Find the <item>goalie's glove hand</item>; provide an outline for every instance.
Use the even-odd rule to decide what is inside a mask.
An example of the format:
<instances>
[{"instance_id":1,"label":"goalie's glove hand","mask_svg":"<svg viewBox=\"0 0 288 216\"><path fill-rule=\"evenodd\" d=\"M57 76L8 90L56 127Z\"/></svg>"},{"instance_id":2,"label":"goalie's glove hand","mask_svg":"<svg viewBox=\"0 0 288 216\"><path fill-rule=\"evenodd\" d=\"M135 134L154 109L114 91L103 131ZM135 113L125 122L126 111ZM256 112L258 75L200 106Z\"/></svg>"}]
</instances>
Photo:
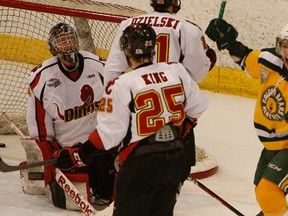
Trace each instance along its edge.
<instances>
[{"instance_id":1,"label":"goalie's glove hand","mask_svg":"<svg viewBox=\"0 0 288 216\"><path fill-rule=\"evenodd\" d=\"M211 20L205 32L208 37L213 41L216 42L218 50L222 50L227 48L228 47L230 43L235 41L238 35L238 33L236 29L230 24L225 21L226 20L216 18L216 19Z\"/></svg>"},{"instance_id":2,"label":"goalie's glove hand","mask_svg":"<svg viewBox=\"0 0 288 216\"><path fill-rule=\"evenodd\" d=\"M57 167L64 171L69 171L75 168L78 168L86 166L90 163L92 162L92 158L85 156L82 150L82 145L81 143L70 147L66 147L61 149L54 152L53 157L58 159L56 166Z\"/></svg>"}]
</instances>

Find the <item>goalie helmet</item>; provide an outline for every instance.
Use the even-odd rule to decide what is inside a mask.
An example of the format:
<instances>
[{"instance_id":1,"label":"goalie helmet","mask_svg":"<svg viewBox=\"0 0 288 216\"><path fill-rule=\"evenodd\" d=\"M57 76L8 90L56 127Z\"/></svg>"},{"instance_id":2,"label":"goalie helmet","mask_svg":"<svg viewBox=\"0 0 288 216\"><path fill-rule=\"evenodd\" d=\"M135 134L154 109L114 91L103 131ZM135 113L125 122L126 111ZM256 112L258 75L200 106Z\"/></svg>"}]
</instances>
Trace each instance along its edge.
<instances>
[{"instance_id":1,"label":"goalie helmet","mask_svg":"<svg viewBox=\"0 0 288 216\"><path fill-rule=\"evenodd\" d=\"M150 5L153 7L155 11L159 11L159 12L163 11L167 11L166 7L171 6L173 7L173 13L177 13L181 8L181 0L150 0Z\"/></svg>"},{"instance_id":2,"label":"goalie helmet","mask_svg":"<svg viewBox=\"0 0 288 216\"><path fill-rule=\"evenodd\" d=\"M78 61L78 57L77 54L79 50L79 43L76 31L69 25L65 23L59 23L53 27L52 28L49 33L49 38L47 42L49 47L50 52L55 56L56 55L68 62L76 63Z\"/></svg>"},{"instance_id":3,"label":"goalie helmet","mask_svg":"<svg viewBox=\"0 0 288 216\"><path fill-rule=\"evenodd\" d=\"M120 45L121 49L127 51L129 56L137 57L137 56L141 57L145 56L152 57L155 53L154 49L155 47L156 40L156 36L155 32L152 27L146 24L142 23L140 24L133 24L129 26L124 30L122 35L120 39Z\"/></svg>"}]
</instances>

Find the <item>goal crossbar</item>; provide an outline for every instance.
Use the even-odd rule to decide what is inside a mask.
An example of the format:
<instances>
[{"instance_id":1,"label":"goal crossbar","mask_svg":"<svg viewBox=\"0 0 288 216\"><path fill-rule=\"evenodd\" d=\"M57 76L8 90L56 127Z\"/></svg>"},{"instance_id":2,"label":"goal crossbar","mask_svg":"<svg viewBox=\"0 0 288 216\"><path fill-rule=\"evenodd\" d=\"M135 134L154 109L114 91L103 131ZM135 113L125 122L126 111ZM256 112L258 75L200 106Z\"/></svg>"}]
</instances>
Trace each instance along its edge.
<instances>
[{"instance_id":1,"label":"goal crossbar","mask_svg":"<svg viewBox=\"0 0 288 216\"><path fill-rule=\"evenodd\" d=\"M126 19L130 16L116 15L89 10L90 11L80 9L78 8L72 8L60 6L55 6L39 3L35 3L26 1L16 0L10 1L12 0L0 0L0 5L2 6L11 7L15 8L28 10L41 12L55 14L63 15L64 14L68 16L75 16L88 19L94 19L103 21L116 22L118 23L125 19ZM95 5L102 6L101 3L93 2ZM137 12L140 12L140 10L137 10L133 9ZM105 5L109 5L111 4L105 3Z\"/></svg>"}]
</instances>

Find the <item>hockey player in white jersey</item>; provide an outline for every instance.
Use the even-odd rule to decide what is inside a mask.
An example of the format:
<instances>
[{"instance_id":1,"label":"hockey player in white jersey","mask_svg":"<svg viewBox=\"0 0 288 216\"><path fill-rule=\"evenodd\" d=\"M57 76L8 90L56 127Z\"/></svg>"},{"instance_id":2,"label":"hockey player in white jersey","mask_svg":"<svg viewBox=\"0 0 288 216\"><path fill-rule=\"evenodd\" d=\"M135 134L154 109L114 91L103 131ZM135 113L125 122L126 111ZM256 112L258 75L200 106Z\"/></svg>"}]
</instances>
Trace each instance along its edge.
<instances>
[{"instance_id":1,"label":"hockey player in white jersey","mask_svg":"<svg viewBox=\"0 0 288 216\"><path fill-rule=\"evenodd\" d=\"M58 166L67 169L74 167L79 167L89 164L89 153L108 150L120 144L119 152L120 168L116 184L116 193L113 216L157 216L161 215L172 216L175 203L177 189L184 171L186 164L183 141L188 132L185 127L184 123L189 118L199 118L208 106L208 102L183 65L179 63L152 63L155 52L156 35L152 27L146 24L134 24L125 29L120 40L120 47L124 51L127 63L132 70L120 76L108 85L104 94L102 104L107 109L97 115L98 124L85 143L56 151L54 155L59 161ZM75 154L81 156L76 158Z\"/></svg>"},{"instance_id":2,"label":"hockey player in white jersey","mask_svg":"<svg viewBox=\"0 0 288 216\"><path fill-rule=\"evenodd\" d=\"M216 62L216 55L213 49L212 49L206 44L204 34L198 25L192 22L179 18L174 15L181 9L181 0L150 0L150 4L154 9L154 11L150 13L127 19L120 24L119 28L111 47L104 71L104 82L105 86L107 83L120 75L130 67L126 60L126 56L120 46L119 41L124 29L131 24L145 23L151 26L156 33L156 45L154 63L159 62L181 62L195 82L202 82L211 68L212 69ZM190 167L197 165L195 161L196 159L195 155L194 134L191 129L189 139L186 140L194 145L188 145L187 154L190 154L190 165L187 169L187 177L190 173ZM215 166L208 166L207 170L203 170L203 167L198 168L194 167L194 169L203 173L207 171L207 175L211 175L208 173L213 170L217 170L217 163L215 160ZM189 127L194 127L197 123L197 119L189 122ZM184 182L185 177L183 177Z\"/></svg>"},{"instance_id":3,"label":"hockey player in white jersey","mask_svg":"<svg viewBox=\"0 0 288 216\"><path fill-rule=\"evenodd\" d=\"M29 94L27 114L27 123L30 136L35 139L43 155L43 159L50 159L55 150L74 145L76 143L86 141L89 135L95 128L97 122L96 118L100 102L104 91L103 82L103 69L105 63L97 56L91 53L84 51L79 51L79 44L76 32L71 26L65 23L59 23L50 30L48 42L49 48L54 57L47 60L33 70L28 78L29 84ZM86 183L92 188L94 193L102 199L111 200L113 190L114 176L114 155L107 154L104 156L91 158L91 165L83 169L70 170L70 172L75 173L79 172L88 174L90 181ZM57 184L53 184L53 166L45 167L44 177L45 185L50 185L53 204L58 207L67 208ZM30 152L26 152L27 157L32 157ZM77 180L77 173L75 177Z\"/></svg>"},{"instance_id":4,"label":"hockey player in white jersey","mask_svg":"<svg viewBox=\"0 0 288 216\"><path fill-rule=\"evenodd\" d=\"M156 45L154 63L159 62L181 62L187 70L192 78L197 82L201 82L206 76L209 70L212 69L216 61L216 55L213 49L209 48L205 41L204 34L198 25L192 22L181 19L174 16L181 8L181 0L150 0L150 4L154 8L153 12L124 20L120 25L117 33L111 47L105 68L104 79L105 86L110 81L122 74L129 66L126 61L124 53L120 47L119 40L124 29L131 24L144 23L148 24L152 26L157 35L156 40Z\"/></svg>"}]
</instances>

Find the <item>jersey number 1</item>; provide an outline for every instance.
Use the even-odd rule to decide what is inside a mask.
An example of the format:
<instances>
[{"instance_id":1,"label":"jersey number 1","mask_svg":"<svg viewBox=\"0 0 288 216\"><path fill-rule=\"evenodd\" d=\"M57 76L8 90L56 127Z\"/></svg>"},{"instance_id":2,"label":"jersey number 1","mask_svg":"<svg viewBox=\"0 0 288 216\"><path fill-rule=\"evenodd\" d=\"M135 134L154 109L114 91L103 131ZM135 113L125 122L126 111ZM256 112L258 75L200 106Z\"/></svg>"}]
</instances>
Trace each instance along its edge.
<instances>
[{"instance_id":1,"label":"jersey number 1","mask_svg":"<svg viewBox=\"0 0 288 216\"><path fill-rule=\"evenodd\" d=\"M157 49L157 62L168 62L169 58L169 45L170 35L168 34L158 34L156 39Z\"/></svg>"}]
</instances>

